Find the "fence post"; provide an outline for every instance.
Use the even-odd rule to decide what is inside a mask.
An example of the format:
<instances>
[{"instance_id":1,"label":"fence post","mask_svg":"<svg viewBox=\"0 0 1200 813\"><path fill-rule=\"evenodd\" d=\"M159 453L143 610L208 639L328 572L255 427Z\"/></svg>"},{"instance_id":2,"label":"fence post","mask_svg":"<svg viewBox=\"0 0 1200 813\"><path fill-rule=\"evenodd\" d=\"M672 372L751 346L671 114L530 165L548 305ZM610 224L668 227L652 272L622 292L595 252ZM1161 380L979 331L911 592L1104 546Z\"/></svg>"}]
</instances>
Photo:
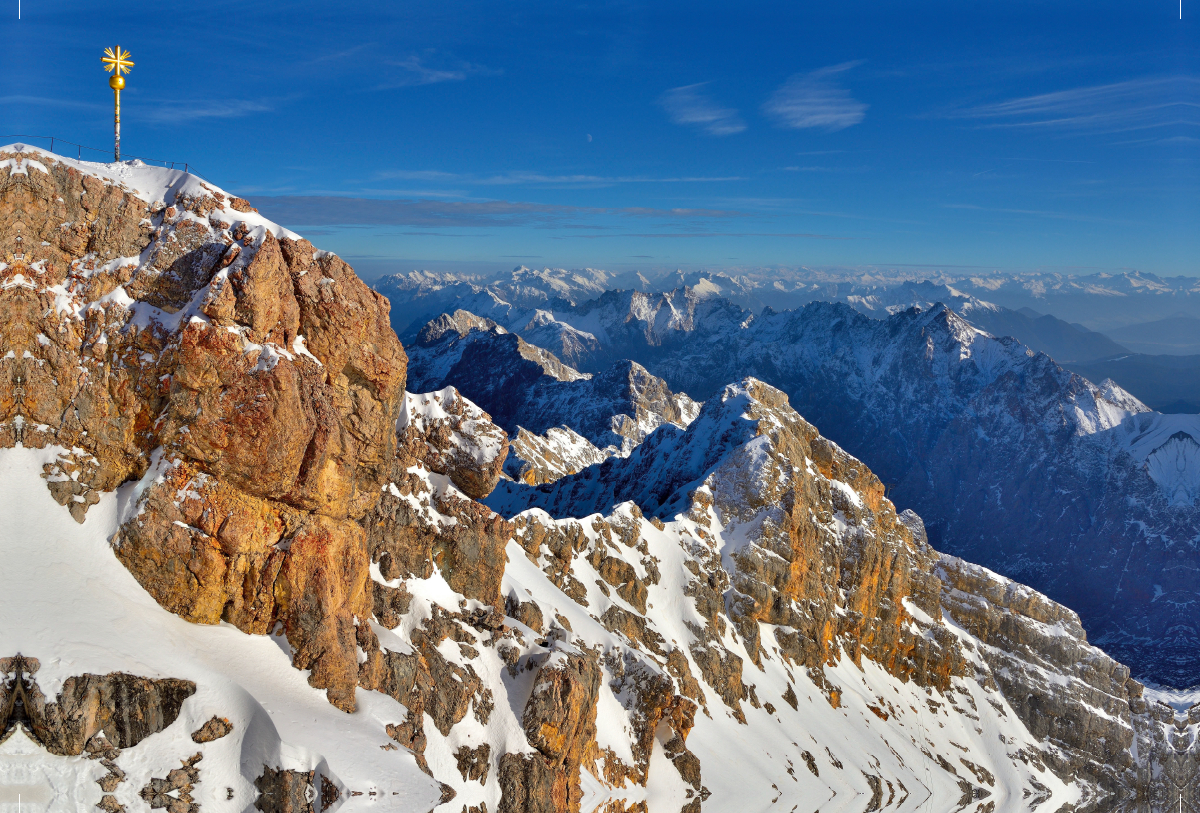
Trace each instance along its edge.
<instances>
[{"instance_id":1,"label":"fence post","mask_svg":"<svg viewBox=\"0 0 1200 813\"><path fill-rule=\"evenodd\" d=\"M51 137L50 142L50 150L53 155L54 152L54 141L55 141L54 137Z\"/></svg>"}]
</instances>

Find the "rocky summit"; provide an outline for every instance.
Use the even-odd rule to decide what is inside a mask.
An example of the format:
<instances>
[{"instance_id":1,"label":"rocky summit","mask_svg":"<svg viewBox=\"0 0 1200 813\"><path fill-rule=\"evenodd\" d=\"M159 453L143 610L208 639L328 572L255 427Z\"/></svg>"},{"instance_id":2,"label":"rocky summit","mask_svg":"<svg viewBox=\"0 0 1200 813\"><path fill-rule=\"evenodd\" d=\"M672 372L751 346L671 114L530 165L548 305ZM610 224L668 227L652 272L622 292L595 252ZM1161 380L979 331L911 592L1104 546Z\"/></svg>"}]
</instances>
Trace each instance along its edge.
<instances>
[{"instance_id":1,"label":"rocky summit","mask_svg":"<svg viewBox=\"0 0 1200 813\"><path fill-rule=\"evenodd\" d=\"M389 324L389 305L341 260L260 216L247 202L187 173L130 163L90 165L15 144L0 149L0 467L0 799L47 811L200 810L683 813L736 810L1200 810L1200 706L1132 679L1128 668L1089 643L1078 615L1034 590L933 548L917 513L897 510L878 476L798 413L785 391L741 373L709 393L702 407L634 363L586 374L496 325L454 314L415 343L424 368L458 372L410 378L408 355ZM1191 454L1177 435L1147 441L1149 425L1123 443L1127 454ZM525 456L516 473L506 465L512 449Z\"/></svg>"}]
</instances>

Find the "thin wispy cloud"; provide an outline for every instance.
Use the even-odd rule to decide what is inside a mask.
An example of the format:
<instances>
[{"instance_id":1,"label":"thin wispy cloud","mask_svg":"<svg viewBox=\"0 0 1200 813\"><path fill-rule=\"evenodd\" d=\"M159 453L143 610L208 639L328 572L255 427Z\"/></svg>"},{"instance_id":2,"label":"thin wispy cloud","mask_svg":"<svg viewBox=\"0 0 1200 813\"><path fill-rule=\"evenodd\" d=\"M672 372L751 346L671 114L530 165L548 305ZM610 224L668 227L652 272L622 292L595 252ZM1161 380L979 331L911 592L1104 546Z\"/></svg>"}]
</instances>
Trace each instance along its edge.
<instances>
[{"instance_id":1,"label":"thin wispy cloud","mask_svg":"<svg viewBox=\"0 0 1200 813\"><path fill-rule=\"evenodd\" d=\"M1155 140L1159 144L1178 144L1183 145L1200 144L1200 138L1182 135L1178 135Z\"/></svg>"},{"instance_id":2,"label":"thin wispy cloud","mask_svg":"<svg viewBox=\"0 0 1200 813\"><path fill-rule=\"evenodd\" d=\"M470 76L481 75L497 75L500 71L469 62L460 62L436 64L436 57L432 55L421 56L413 55L402 60L386 63L396 70L391 78L379 85L376 89L383 89L463 81Z\"/></svg>"},{"instance_id":3,"label":"thin wispy cloud","mask_svg":"<svg viewBox=\"0 0 1200 813\"><path fill-rule=\"evenodd\" d=\"M482 186L526 185L539 186L605 186L623 184L721 182L745 180L740 176L689 176L667 177L627 176L604 176L581 174L551 174L529 171L517 171L487 174L454 173L435 170L393 170L380 173L379 177L384 178L466 184Z\"/></svg>"},{"instance_id":4,"label":"thin wispy cloud","mask_svg":"<svg viewBox=\"0 0 1200 813\"><path fill-rule=\"evenodd\" d=\"M208 119L238 118L275 109L272 105L261 101L232 99L214 100L168 100L133 97L124 105L129 119L154 124L176 124ZM109 105L49 97L11 95L0 97L0 105L30 105L71 110L110 110Z\"/></svg>"},{"instance_id":5,"label":"thin wispy cloud","mask_svg":"<svg viewBox=\"0 0 1200 813\"><path fill-rule=\"evenodd\" d=\"M349 47L341 49L328 51L323 50L313 53L301 64L312 65L341 62L351 57L374 48L376 44L372 42L359 42Z\"/></svg>"},{"instance_id":6,"label":"thin wispy cloud","mask_svg":"<svg viewBox=\"0 0 1200 813\"><path fill-rule=\"evenodd\" d=\"M763 107L764 113L781 126L794 129L819 129L832 132L847 128L863 121L868 105L855 99L848 89L838 83L837 77L861 63L848 62L807 73L793 75L770 97Z\"/></svg>"},{"instance_id":7,"label":"thin wispy cloud","mask_svg":"<svg viewBox=\"0 0 1200 813\"><path fill-rule=\"evenodd\" d=\"M8 95L0 97L0 105L26 105L55 108L82 110L106 110L111 109L109 105L92 103L60 98L25 95Z\"/></svg>"},{"instance_id":8,"label":"thin wispy cloud","mask_svg":"<svg viewBox=\"0 0 1200 813\"><path fill-rule=\"evenodd\" d=\"M724 136L735 134L746 130L746 125L739 115L737 109L721 107L704 92L705 82L674 88L667 91L660 97L659 101L673 123L688 126L694 126L711 135Z\"/></svg>"},{"instance_id":9,"label":"thin wispy cloud","mask_svg":"<svg viewBox=\"0 0 1200 813\"><path fill-rule=\"evenodd\" d=\"M867 167L863 166L847 167L823 166L786 166L783 170L789 172L841 173L857 173L867 171Z\"/></svg>"},{"instance_id":10,"label":"thin wispy cloud","mask_svg":"<svg viewBox=\"0 0 1200 813\"><path fill-rule=\"evenodd\" d=\"M1095 161L1079 159L1044 158L1022 157L1002 157L998 160L1027 162L1048 163L1088 164L1095 164Z\"/></svg>"},{"instance_id":11,"label":"thin wispy cloud","mask_svg":"<svg viewBox=\"0 0 1200 813\"><path fill-rule=\"evenodd\" d=\"M1200 145L1200 138L1183 135L1175 135L1175 136L1141 138L1115 141L1113 145L1127 146L1131 145L1150 146L1181 146Z\"/></svg>"},{"instance_id":12,"label":"thin wispy cloud","mask_svg":"<svg viewBox=\"0 0 1200 813\"><path fill-rule=\"evenodd\" d=\"M458 173L435 170L394 170L377 173L379 178L428 181L448 181L459 182L464 176Z\"/></svg>"},{"instance_id":13,"label":"thin wispy cloud","mask_svg":"<svg viewBox=\"0 0 1200 813\"><path fill-rule=\"evenodd\" d=\"M385 196L410 199L423 198L468 199L472 197L467 190L439 189L385 188L362 188L358 190L361 194ZM320 195L341 196L345 190L312 190L313 194Z\"/></svg>"},{"instance_id":14,"label":"thin wispy cloud","mask_svg":"<svg viewBox=\"0 0 1200 813\"><path fill-rule=\"evenodd\" d=\"M244 100L219 100L215 101L165 101L158 101L138 107L131 115L145 122L160 124L175 124L208 119L219 119L238 118L258 113L271 111L273 107L263 102Z\"/></svg>"},{"instance_id":15,"label":"thin wispy cloud","mask_svg":"<svg viewBox=\"0 0 1200 813\"><path fill-rule=\"evenodd\" d=\"M583 239L597 239L613 237L630 238L655 238L676 239L725 237L742 238L799 238L825 240L855 240L860 238L815 233L743 232L698 232L676 233L652 233L622 233L590 235L575 235Z\"/></svg>"},{"instance_id":16,"label":"thin wispy cloud","mask_svg":"<svg viewBox=\"0 0 1200 813\"><path fill-rule=\"evenodd\" d=\"M302 226L353 226L469 227L520 226L546 228L585 228L573 220L589 216L614 216L656 219L668 221L744 217L743 212L698 208L665 209L641 207L605 208L504 201L478 201L406 200L307 195L303 196L261 196L253 199L254 205L277 222Z\"/></svg>"},{"instance_id":17,"label":"thin wispy cloud","mask_svg":"<svg viewBox=\"0 0 1200 813\"><path fill-rule=\"evenodd\" d=\"M957 210L967 210L1018 215L1055 220L1061 220L1091 223L1103 223L1129 225L1128 221L1118 220L1075 213L1014 208L988 207L972 204L943 204L942 208Z\"/></svg>"},{"instance_id":18,"label":"thin wispy cloud","mask_svg":"<svg viewBox=\"0 0 1200 813\"><path fill-rule=\"evenodd\" d=\"M1083 130L1107 132L1122 132L1176 125L1200 126L1200 77L1174 76L1134 79L1110 84L1082 87L1023 97L973 107L953 113L949 117L978 119L993 127Z\"/></svg>"}]
</instances>

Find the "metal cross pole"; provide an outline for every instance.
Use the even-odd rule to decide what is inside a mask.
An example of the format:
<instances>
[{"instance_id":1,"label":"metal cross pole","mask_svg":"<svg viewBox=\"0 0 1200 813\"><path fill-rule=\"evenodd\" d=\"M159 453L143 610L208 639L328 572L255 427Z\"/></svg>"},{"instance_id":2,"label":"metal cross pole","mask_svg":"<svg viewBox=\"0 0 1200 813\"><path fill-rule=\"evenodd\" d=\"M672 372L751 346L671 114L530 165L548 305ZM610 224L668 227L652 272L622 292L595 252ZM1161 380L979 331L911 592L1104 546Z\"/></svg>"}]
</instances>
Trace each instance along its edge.
<instances>
[{"instance_id":1,"label":"metal cross pole","mask_svg":"<svg viewBox=\"0 0 1200 813\"><path fill-rule=\"evenodd\" d=\"M134 64L129 58L130 54L118 47L105 49L105 54L102 58L106 71L113 73L108 83L114 92L114 162L120 162L120 91L125 87L125 81L122 74L127 73Z\"/></svg>"}]
</instances>

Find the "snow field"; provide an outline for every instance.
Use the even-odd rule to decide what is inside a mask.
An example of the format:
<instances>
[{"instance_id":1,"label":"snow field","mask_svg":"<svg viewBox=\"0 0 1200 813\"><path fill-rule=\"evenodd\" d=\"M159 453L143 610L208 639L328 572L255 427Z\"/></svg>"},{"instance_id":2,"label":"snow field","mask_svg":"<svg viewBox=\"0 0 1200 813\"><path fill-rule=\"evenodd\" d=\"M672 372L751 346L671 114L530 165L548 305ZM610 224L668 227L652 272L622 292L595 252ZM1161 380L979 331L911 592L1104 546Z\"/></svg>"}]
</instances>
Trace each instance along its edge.
<instances>
[{"instance_id":1,"label":"snow field","mask_svg":"<svg viewBox=\"0 0 1200 813\"><path fill-rule=\"evenodd\" d=\"M429 809L437 801L437 788L404 750L383 750L390 742L384 726L404 720L404 707L382 694L358 691L359 712L349 716L330 705L323 692L308 686L305 672L292 668L286 640L272 636L248 636L228 624L205 626L188 623L158 606L114 556L108 540L133 507L134 483L102 496L81 526L51 497L42 478L42 465L53 462L62 450L17 448L0 450L0 552L6 588L0 608L0 653L38 658L42 666L34 678L50 701L70 675L124 672L145 677L186 679L198 685L173 725L123 752L116 762L129 775L114 795L132 811L146 804L135 796L151 777L161 777L198 751L203 754L195 797L206 811L237 813L251 807L256 794L253 783L266 765L279 769L318 770L342 788L341 809ZM94 770L95 761L52 757L41 751L36 760L44 778L35 781L47 802L23 802L23 812L72 811L95 804L101 794L89 778L73 785L63 779ZM235 728L227 737L199 746L189 736L213 716L228 718ZM2 796L0 811L16 810L16 800ZM20 739L9 738L0 748L20 749ZM13 761L1 750L0 766Z\"/></svg>"}]
</instances>

